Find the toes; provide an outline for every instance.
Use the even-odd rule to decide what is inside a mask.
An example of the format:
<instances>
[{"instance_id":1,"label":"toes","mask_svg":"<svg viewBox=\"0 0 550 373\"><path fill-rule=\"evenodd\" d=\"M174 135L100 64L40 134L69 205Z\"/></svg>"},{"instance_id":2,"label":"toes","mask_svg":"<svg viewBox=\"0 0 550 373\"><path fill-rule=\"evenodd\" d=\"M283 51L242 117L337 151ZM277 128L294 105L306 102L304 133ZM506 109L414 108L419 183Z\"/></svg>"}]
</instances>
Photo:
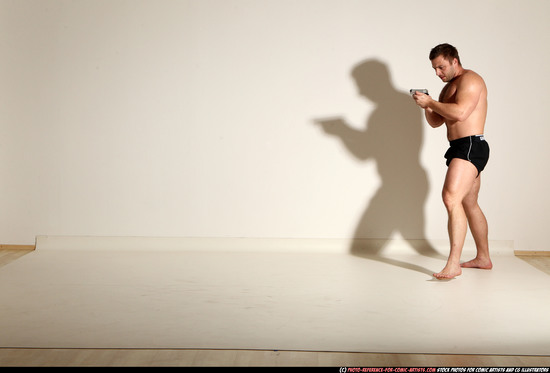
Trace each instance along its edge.
<instances>
[{"instance_id":1,"label":"toes","mask_svg":"<svg viewBox=\"0 0 550 373\"><path fill-rule=\"evenodd\" d=\"M433 276L438 279L452 279L460 275L461 273L454 274L442 271L443 272L438 273L434 273Z\"/></svg>"}]
</instances>

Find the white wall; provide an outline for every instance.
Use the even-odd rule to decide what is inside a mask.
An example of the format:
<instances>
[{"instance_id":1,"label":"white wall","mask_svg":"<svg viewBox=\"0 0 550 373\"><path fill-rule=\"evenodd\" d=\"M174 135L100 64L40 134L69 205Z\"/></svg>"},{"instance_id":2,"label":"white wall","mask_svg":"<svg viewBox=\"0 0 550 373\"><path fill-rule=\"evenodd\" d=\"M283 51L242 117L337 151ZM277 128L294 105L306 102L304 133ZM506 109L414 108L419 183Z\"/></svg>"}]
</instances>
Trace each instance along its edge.
<instances>
[{"instance_id":1,"label":"white wall","mask_svg":"<svg viewBox=\"0 0 550 373\"><path fill-rule=\"evenodd\" d=\"M420 161L429 178L423 188L418 171L400 182L417 192L428 191L423 211L409 199L416 215L403 211L412 226L401 226L408 238L446 239L446 214L439 197L445 170L443 154L447 146L444 129L432 129L424 122L413 130L382 125L409 117L413 126L421 120L413 102L402 100L409 88L427 88L436 96L443 85L433 73L427 55L433 46L446 41L458 47L464 66L480 73L488 84L490 105L486 131L492 158L483 176L481 202L490 223L491 240L514 240L517 250L550 250L546 237L550 197L545 191L549 181L549 80L548 73L550 25L547 21L550 3L544 0L436 1L297 0L0 0L0 161L0 243L31 244L36 235L323 238L347 238L358 234L374 238L390 236L394 217L381 213L381 224L357 227L367 206L381 184L380 167L388 173L415 156L413 144L420 146ZM341 141L323 132L314 119L340 115L357 131L364 131L369 120L380 129L368 134L379 154L377 161L357 159ZM367 60L377 60L390 71L390 83L376 74L370 86L395 98L395 110L375 113L375 104L360 96L350 70ZM390 156L391 139L407 148L408 153ZM378 202L390 204L391 189L386 186L388 194Z\"/></svg>"}]
</instances>

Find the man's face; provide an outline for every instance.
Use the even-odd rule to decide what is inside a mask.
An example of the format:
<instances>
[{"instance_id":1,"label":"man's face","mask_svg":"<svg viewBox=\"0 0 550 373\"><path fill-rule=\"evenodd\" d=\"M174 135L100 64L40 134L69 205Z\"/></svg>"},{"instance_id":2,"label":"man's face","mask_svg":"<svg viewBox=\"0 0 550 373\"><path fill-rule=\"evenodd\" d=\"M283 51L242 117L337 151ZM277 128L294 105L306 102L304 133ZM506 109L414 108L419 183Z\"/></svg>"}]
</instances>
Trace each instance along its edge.
<instances>
[{"instance_id":1,"label":"man's face","mask_svg":"<svg viewBox=\"0 0 550 373\"><path fill-rule=\"evenodd\" d=\"M437 76L444 82L449 82L455 77L456 69L458 62L455 58L452 63L450 62L442 56L439 56L431 61Z\"/></svg>"}]
</instances>

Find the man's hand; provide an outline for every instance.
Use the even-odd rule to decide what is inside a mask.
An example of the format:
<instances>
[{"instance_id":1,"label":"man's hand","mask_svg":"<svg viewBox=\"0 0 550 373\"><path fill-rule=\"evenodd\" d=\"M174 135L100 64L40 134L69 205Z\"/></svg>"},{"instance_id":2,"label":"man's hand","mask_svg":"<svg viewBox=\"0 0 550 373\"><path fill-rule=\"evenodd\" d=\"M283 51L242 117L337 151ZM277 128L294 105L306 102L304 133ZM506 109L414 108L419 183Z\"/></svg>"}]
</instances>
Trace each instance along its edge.
<instances>
[{"instance_id":1,"label":"man's hand","mask_svg":"<svg viewBox=\"0 0 550 373\"><path fill-rule=\"evenodd\" d=\"M426 109L431 101L433 100L430 96L420 92L416 91L413 96L412 96L415 101L417 105L424 109Z\"/></svg>"}]
</instances>

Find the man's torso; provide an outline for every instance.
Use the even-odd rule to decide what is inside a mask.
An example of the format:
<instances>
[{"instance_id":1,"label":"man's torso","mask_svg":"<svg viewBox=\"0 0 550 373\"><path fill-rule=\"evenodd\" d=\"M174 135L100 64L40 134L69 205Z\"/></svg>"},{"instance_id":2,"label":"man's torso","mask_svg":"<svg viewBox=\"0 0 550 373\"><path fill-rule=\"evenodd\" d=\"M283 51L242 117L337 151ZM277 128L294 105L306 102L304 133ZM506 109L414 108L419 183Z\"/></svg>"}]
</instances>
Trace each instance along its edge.
<instances>
[{"instance_id":1,"label":"man's torso","mask_svg":"<svg viewBox=\"0 0 550 373\"><path fill-rule=\"evenodd\" d=\"M475 89L480 94L475 107L471 114L464 121L455 121L445 118L445 122L447 127L447 135L449 140L452 140L469 136L483 134L487 110L487 90L482 78L473 71L467 70L464 74L458 77L446 85L441 92L440 97L440 102L447 103L455 103L458 90L463 89ZM475 87L468 86L473 84Z\"/></svg>"}]
</instances>

